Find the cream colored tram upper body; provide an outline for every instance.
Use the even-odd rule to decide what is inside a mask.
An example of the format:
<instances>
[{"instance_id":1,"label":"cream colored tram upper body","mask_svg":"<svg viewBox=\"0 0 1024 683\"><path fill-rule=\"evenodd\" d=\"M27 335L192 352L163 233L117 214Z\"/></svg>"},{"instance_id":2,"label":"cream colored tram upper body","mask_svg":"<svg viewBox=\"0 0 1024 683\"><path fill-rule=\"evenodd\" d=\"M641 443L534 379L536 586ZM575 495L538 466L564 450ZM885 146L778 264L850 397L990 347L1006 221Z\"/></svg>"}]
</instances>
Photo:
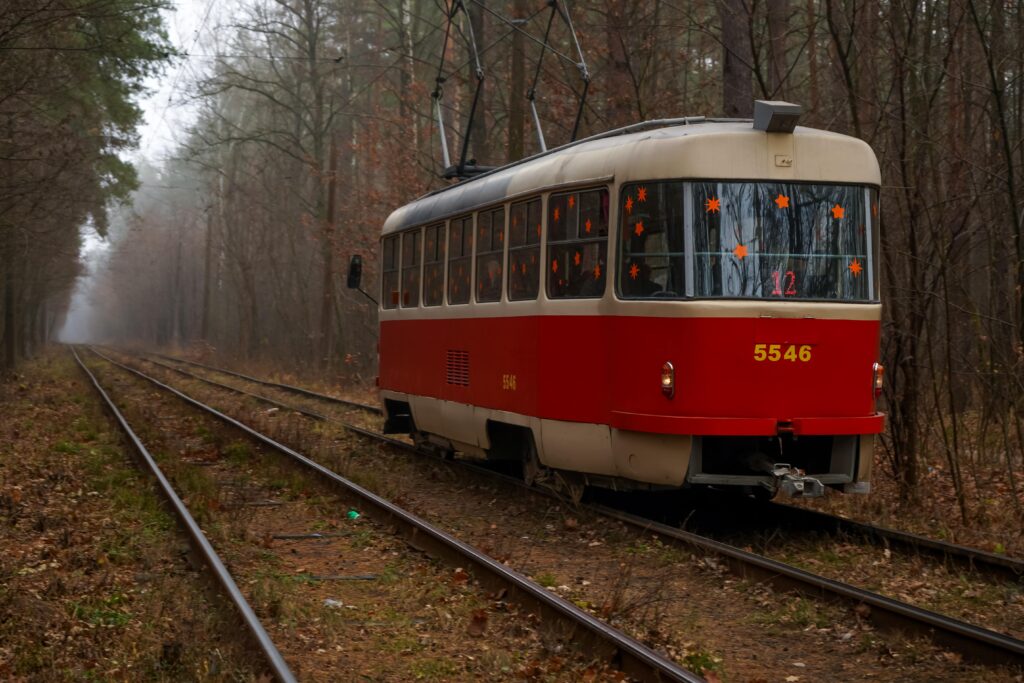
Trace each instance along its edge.
<instances>
[{"instance_id":1,"label":"cream colored tram upper body","mask_svg":"<svg viewBox=\"0 0 1024 683\"><path fill-rule=\"evenodd\" d=\"M664 127L576 143L432 193L393 211L383 225L382 237L509 202L576 187L608 187L612 198L609 222L609 244L617 244L619 219L616 198L622 185L633 182L692 179L822 183L879 186L881 179L877 157L866 142L846 135L798 126L793 133L768 133L753 129L749 121L710 122ZM810 305L817 317L879 320L880 304L779 302L767 300L699 300L687 301L628 302L630 315L666 315L666 305L673 307L672 315L731 316L774 310L789 316L803 315ZM472 301L455 306L381 309L379 319L470 317L481 314ZM602 299L561 300L557 303L559 315L610 313L616 299L615 286L608 286ZM549 302L542 287L537 301L509 301L506 290L499 305L486 303L487 316L522 315L528 307L531 313L544 314ZM546 258L547 227L545 219L541 248L541 263ZM609 282L616 282L615 261L609 258Z\"/></svg>"}]
</instances>

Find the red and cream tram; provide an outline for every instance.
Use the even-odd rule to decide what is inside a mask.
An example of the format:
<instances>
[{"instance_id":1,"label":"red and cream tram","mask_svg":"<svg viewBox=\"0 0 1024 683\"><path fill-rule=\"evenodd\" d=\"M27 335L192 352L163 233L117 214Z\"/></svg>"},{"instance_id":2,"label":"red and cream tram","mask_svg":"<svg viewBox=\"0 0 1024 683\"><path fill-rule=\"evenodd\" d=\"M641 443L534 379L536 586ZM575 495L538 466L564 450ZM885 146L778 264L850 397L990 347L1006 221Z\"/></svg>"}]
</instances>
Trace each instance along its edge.
<instances>
[{"instance_id":1,"label":"red and cream tram","mask_svg":"<svg viewBox=\"0 0 1024 683\"><path fill-rule=\"evenodd\" d=\"M393 212L383 227L379 384L391 432L406 431L447 449L498 459L522 459L528 476L558 472L561 481L617 487L741 486L765 493L819 494L823 485L854 492L868 492L874 441L885 420L875 408L883 371L879 364L878 217L879 163L869 146L857 138L796 126L791 104L758 102L754 122L685 119L642 124L582 140L427 195Z\"/></svg>"}]
</instances>

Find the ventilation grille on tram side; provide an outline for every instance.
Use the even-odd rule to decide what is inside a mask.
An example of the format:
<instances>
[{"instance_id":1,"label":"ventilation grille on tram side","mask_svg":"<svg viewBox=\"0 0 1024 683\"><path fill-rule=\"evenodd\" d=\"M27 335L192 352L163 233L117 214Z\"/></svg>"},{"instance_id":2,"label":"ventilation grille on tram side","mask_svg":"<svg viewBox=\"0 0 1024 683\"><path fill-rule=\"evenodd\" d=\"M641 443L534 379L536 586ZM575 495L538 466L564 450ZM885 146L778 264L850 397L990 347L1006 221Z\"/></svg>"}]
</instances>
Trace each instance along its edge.
<instances>
[{"instance_id":1,"label":"ventilation grille on tram side","mask_svg":"<svg viewBox=\"0 0 1024 683\"><path fill-rule=\"evenodd\" d=\"M449 385L464 386L469 386L469 353L466 351L448 350L446 362L446 380Z\"/></svg>"}]
</instances>

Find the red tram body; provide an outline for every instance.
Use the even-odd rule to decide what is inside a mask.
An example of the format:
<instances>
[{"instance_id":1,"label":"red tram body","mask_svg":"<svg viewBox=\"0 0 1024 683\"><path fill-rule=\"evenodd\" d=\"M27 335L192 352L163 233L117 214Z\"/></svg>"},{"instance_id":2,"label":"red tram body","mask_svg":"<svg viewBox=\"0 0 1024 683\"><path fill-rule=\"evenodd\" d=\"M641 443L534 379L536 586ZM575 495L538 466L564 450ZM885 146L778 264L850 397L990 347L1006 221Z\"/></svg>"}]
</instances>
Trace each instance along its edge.
<instances>
[{"instance_id":1,"label":"red tram body","mask_svg":"<svg viewBox=\"0 0 1024 683\"><path fill-rule=\"evenodd\" d=\"M555 471L582 484L622 487L743 486L774 494L785 462L825 485L857 492L869 491L874 438L885 422L875 405L881 370L877 362L880 328L877 269L877 160L866 143L844 136L802 127L785 133L758 130L749 123L686 120L673 125L639 126L575 143L428 195L394 212L384 226L379 383L391 431L407 431L442 447L491 458L523 460L532 474Z\"/></svg>"}]
</instances>

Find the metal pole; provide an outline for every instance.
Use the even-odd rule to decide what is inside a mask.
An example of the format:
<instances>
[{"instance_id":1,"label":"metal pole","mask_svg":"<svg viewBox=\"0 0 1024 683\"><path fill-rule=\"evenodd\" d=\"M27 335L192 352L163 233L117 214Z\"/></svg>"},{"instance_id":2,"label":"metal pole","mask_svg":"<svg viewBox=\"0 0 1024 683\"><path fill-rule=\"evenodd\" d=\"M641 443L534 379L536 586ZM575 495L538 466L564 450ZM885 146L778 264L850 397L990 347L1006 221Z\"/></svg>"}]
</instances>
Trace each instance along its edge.
<instances>
[{"instance_id":1,"label":"metal pole","mask_svg":"<svg viewBox=\"0 0 1024 683\"><path fill-rule=\"evenodd\" d=\"M443 162L445 169L449 168L451 164L450 156L448 147L440 102L440 97L438 94L434 99L439 132L440 137Z\"/></svg>"},{"instance_id":2,"label":"metal pole","mask_svg":"<svg viewBox=\"0 0 1024 683\"><path fill-rule=\"evenodd\" d=\"M534 97L533 97L531 92L531 97L529 98L532 115L537 133L539 146L542 153L547 152L547 148L536 106Z\"/></svg>"}]
</instances>

